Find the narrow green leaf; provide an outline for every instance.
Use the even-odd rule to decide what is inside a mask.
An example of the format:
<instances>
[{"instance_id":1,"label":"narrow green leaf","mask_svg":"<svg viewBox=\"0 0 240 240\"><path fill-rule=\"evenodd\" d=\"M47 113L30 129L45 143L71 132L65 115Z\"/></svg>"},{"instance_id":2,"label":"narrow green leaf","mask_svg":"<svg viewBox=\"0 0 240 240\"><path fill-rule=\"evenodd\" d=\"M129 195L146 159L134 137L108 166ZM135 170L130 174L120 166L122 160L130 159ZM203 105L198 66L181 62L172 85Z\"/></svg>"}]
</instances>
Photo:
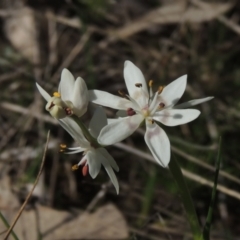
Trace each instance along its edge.
<instances>
[{"instance_id":1,"label":"narrow green leaf","mask_svg":"<svg viewBox=\"0 0 240 240\"><path fill-rule=\"evenodd\" d=\"M215 175L214 182L214 186L212 192L210 204L208 211L207 218L206 217L206 222L203 229L203 239L205 240L209 240L211 227L212 221L213 210L214 208L216 196L217 186L219 171L221 159L221 147L222 141L220 136L219 141L219 145L217 158L216 165Z\"/></svg>"},{"instance_id":2,"label":"narrow green leaf","mask_svg":"<svg viewBox=\"0 0 240 240\"><path fill-rule=\"evenodd\" d=\"M8 222L1 212L0 210L0 217L2 221L6 227L8 229L10 226ZM11 233L13 237L15 240L19 240L19 239L16 234L15 234L13 230L12 229Z\"/></svg>"},{"instance_id":3,"label":"narrow green leaf","mask_svg":"<svg viewBox=\"0 0 240 240\"><path fill-rule=\"evenodd\" d=\"M181 169L178 164L174 156L170 161L169 165L169 169L173 176L178 187L181 197L187 216L192 231L193 237L194 240L201 240L202 238L201 230L196 212L190 193L183 176Z\"/></svg>"}]
</instances>

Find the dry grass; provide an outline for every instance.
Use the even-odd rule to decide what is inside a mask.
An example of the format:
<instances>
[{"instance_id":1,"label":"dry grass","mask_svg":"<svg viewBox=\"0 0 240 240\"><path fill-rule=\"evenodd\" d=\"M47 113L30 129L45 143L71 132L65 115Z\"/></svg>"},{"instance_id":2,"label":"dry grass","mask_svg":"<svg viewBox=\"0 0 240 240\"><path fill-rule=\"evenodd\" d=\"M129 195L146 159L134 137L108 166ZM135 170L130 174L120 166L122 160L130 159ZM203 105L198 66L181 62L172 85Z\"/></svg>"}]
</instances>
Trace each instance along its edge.
<instances>
[{"instance_id":1,"label":"dry grass","mask_svg":"<svg viewBox=\"0 0 240 240\"><path fill-rule=\"evenodd\" d=\"M215 96L213 101L197 107L202 113L199 119L189 124L174 128L163 128L169 133L172 146L172 153L178 158L189 185L200 220L204 223L210 199L218 137L222 136L223 141L222 156L222 169L219 180L217 205L214 214L213 230L211 239L239 239L239 177L240 165L238 161L239 149L240 102L239 98L240 74L239 65L240 3L228 1L171 0L147 1L128 0L110 1L60 0L57 5L52 1L12 1L0 2L1 31L0 46L0 101L0 136L0 184L8 178L7 187L15 203L10 205L0 200L0 210L11 223L11 213L18 209L30 190L39 169L42 148L45 143L47 131L51 128L51 136L42 178L28 203L28 209L33 209L40 204L56 209L79 214L79 209L83 210L84 214L93 212L105 204L111 202L116 206L127 221L130 239L191 239L190 230L173 181L168 171L151 162L145 160L153 161L144 144L141 129L123 143L107 148L120 166L120 171L117 175L120 183L120 195L117 196L103 169L95 180L81 176L81 171L71 172L71 166L79 161L81 155L68 156L59 153L58 145L63 142L71 146L72 140L48 114L44 109L45 103L35 87L36 80L49 92L55 92L62 68L68 68L74 75L83 77L90 89L96 88L117 94L118 90L126 90L123 78L123 64L125 60L131 60L142 70L147 80L153 79L156 87L167 84L183 74L188 74L188 83L187 90L181 101L208 96ZM92 104L83 119L88 123L93 109ZM47 239L40 227L41 239ZM108 109L107 114L112 117L114 112Z\"/></svg>"}]
</instances>

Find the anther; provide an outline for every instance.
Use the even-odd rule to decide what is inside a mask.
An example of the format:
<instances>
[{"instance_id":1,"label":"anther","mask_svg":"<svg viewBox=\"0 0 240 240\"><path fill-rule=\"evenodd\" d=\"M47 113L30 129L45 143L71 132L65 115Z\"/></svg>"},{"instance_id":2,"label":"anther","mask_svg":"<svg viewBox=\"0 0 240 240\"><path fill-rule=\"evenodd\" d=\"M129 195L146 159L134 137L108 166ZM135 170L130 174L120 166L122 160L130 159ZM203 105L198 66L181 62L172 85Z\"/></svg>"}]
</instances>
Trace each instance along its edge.
<instances>
[{"instance_id":1,"label":"anther","mask_svg":"<svg viewBox=\"0 0 240 240\"><path fill-rule=\"evenodd\" d=\"M160 110L161 109L165 107L165 105L162 101L159 105Z\"/></svg>"},{"instance_id":2,"label":"anther","mask_svg":"<svg viewBox=\"0 0 240 240\"><path fill-rule=\"evenodd\" d=\"M80 167L76 164L72 166L72 171L75 171Z\"/></svg>"},{"instance_id":3,"label":"anther","mask_svg":"<svg viewBox=\"0 0 240 240\"><path fill-rule=\"evenodd\" d=\"M153 85L153 80L149 80L149 84L148 82L149 87L152 87Z\"/></svg>"},{"instance_id":4,"label":"anther","mask_svg":"<svg viewBox=\"0 0 240 240\"><path fill-rule=\"evenodd\" d=\"M60 144L60 147L63 149L67 148L66 144Z\"/></svg>"},{"instance_id":5,"label":"anther","mask_svg":"<svg viewBox=\"0 0 240 240\"><path fill-rule=\"evenodd\" d=\"M161 94L164 88L163 86L159 86L158 90L158 94Z\"/></svg>"},{"instance_id":6,"label":"anther","mask_svg":"<svg viewBox=\"0 0 240 240\"><path fill-rule=\"evenodd\" d=\"M71 108L68 107L64 109L67 116L68 115L69 116L73 114L73 112Z\"/></svg>"},{"instance_id":7,"label":"anther","mask_svg":"<svg viewBox=\"0 0 240 240\"><path fill-rule=\"evenodd\" d=\"M142 85L141 83L136 83L135 86L139 88L143 86Z\"/></svg>"},{"instance_id":8,"label":"anther","mask_svg":"<svg viewBox=\"0 0 240 240\"><path fill-rule=\"evenodd\" d=\"M153 119L150 119L148 120L152 125L155 121Z\"/></svg>"},{"instance_id":9,"label":"anther","mask_svg":"<svg viewBox=\"0 0 240 240\"><path fill-rule=\"evenodd\" d=\"M127 114L128 116L132 116L136 114L136 113L132 108L128 108L127 110Z\"/></svg>"},{"instance_id":10,"label":"anther","mask_svg":"<svg viewBox=\"0 0 240 240\"><path fill-rule=\"evenodd\" d=\"M59 92L54 92L53 95L55 97L59 97L60 99L61 96Z\"/></svg>"},{"instance_id":11,"label":"anther","mask_svg":"<svg viewBox=\"0 0 240 240\"><path fill-rule=\"evenodd\" d=\"M118 90L119 95L123 97L127 96L126 95L125 93L120 90Z\"/></svg>"}]
</instances>

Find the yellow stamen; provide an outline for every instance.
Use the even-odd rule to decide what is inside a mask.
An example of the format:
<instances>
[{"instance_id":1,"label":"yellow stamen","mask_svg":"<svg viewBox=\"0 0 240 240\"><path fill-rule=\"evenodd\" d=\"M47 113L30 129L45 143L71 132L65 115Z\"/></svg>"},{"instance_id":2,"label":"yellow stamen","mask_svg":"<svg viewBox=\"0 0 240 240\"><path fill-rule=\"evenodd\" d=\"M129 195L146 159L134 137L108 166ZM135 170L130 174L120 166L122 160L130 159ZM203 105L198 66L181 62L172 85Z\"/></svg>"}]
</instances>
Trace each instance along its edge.
<instances>
[{"instance_id":1,"label":"yellow stamen","mask_svg":"<svg viewBox=\"0 0 240 240\"><path fill-rule=\"evenodd\" d=\"M80 167L76 164L72 166L72 171L75 171Z\"/></svg>"},{"instance_id":2,"label":"yellow stamen","mask_svg":"<svg viewBox=\"0 0 240 240\"><path fill-rule=\"evenodd\" d=\"M67 148L66 144L60 144L60 148L65 149Z\"/></svg>"},{"instance_id":3,"label":"yellow stamen","mask_svg":"<svg viewBox=\"0 0 240 240\"><path fill-rule=\"evenodd\" d=\"M158 91L159 94L161 94L164 88L163 86L159 86Z\"/></svg>"},{"instance_id":4,"label":"yellow stamen","mask_svg":"<svg viewBox=\"0 0 240 240\"><path fill-rule=\"evenodd\" d=\"M150 88L153 86L153 80L149 80L149 83L148 84Z\"/></svg>"},{"instance_id":5,"label":"yellow stamen","mask_svg":"<svg viewBox=\"0 0 240 240\"><path fill-rule=\"evenodd\" d=\"M53 95L55 97L59 97L60 99L61 96L59 92L54 92Z\"/></svg>"}]
</instances>

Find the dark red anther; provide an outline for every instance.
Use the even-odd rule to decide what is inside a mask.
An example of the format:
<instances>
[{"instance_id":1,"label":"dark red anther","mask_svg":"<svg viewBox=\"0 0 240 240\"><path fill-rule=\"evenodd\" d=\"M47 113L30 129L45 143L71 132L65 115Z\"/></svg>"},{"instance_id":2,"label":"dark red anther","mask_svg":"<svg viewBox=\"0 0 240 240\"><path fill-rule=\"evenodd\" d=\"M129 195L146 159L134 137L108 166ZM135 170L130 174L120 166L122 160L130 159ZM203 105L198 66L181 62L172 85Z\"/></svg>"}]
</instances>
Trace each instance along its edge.
<instances>
[{"instance_id":1,"label":"dark red anther","mask_svg":"<svg viewBox=\"0 0 240 240\"><path fill-rule=\"evenodd\" d=\"M88 172L88 165L84 165L86 166L83 166L82 171L83 176L87 176Z\"/></svg>"},{"instance_id":2,"label":"dark red anther","mask_svg":"<svg viewBox=\"0 0 240 240\"><path fill-rule=\"evenodd\" d=\"M69 116L73 114L72 109L68 107L67 107L64 109L66 114L67 115Z\"/></svg>"},{"instance_id":3,"label":"dark red anther","mask_svg":"<svg viewBox=\"0 0 240 240\"><path fill-rule=\"evenodd\" d=\"M56 105L52 102L51 103L48 109L50 109Z\"/></svg>"},{"instance_id":4,"label":"dark red anther","mask_svg":"<svg viewBox=\"0 0 240 240\"><path fill-rule=\"evenodd\" d=\"M165 105L162 101L159 105L160 108L164 108L165 106Z\"/></svg>"},{"instance_id":5,"label":"dark red anther","mask_svg":"<svg viewBox=\"0 0 240 240\"><path fill-rule=\"evenodd\" d=\"M143 86L142 85L141 83L136 83L135 86L139 88Z\"/></svg>"},{"instance_id":6,"label":"dark red anther","mask_svg":"<svg viewBox=\"0 0 240 240\"><path fill-rule=\"evenodd\" d=\"M127 114L128 116L132 116L136 114L136 113L132 108L128 108L127 110Z\"/></svg>"}]
</instances>

